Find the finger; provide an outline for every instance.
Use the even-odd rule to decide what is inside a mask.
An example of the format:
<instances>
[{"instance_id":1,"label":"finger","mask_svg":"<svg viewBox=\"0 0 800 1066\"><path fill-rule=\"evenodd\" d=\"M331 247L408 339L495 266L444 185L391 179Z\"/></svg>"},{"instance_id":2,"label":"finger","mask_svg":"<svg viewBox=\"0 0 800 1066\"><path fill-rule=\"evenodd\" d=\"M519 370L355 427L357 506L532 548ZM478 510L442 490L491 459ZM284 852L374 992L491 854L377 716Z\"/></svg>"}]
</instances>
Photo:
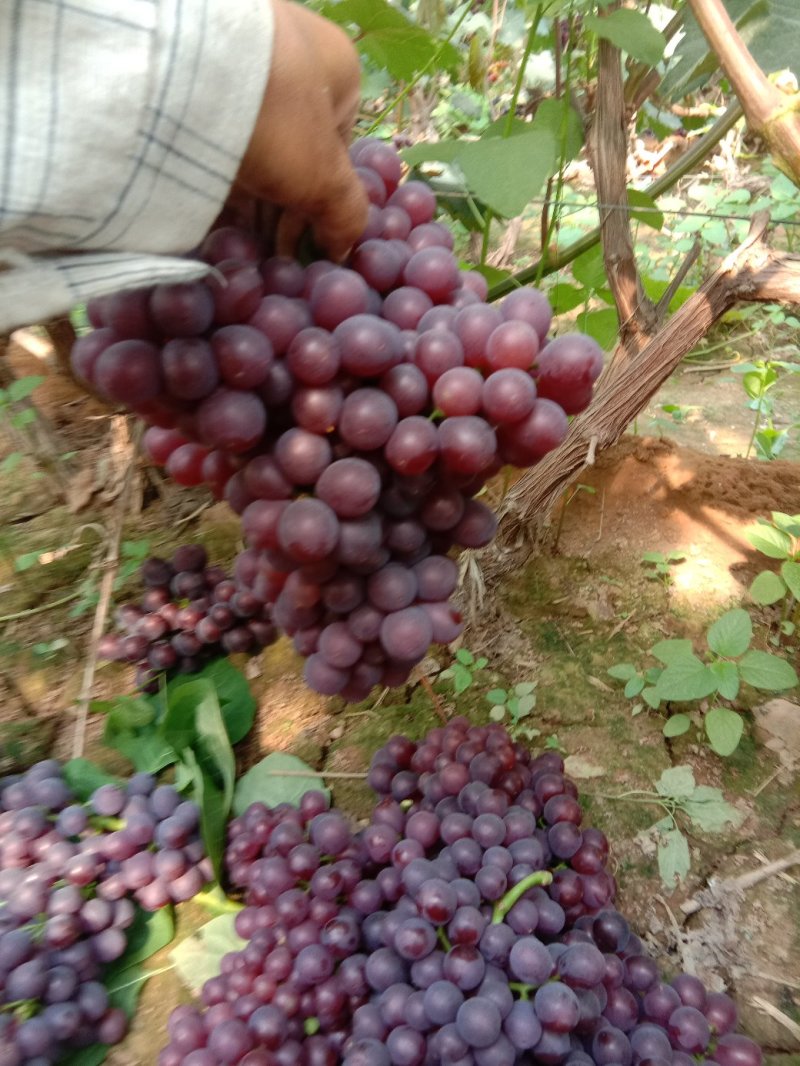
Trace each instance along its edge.
<instances>
[{"instance_id":1,"label":"finger","mask_svg":"<svg viewBox=\"0 0 800 1066\"><path fill-rule=\"evenodd\" d=\"M314 215L312 231L317 245L325 249L332 261L337 262L343 260L366 228L368 204L366 195L360 181L348 181L346 188L337 189L334 194Z\"/></svg>"},{"instance_id":2,"label":"finger","mask_svg":"<svg viewBox=\"0 0 800 1066\"><path fill-rule=\"evenodd\" d=\"M298 245L303 233L309 225L307 216L284 210L280 215L275 232L275 250L277 255L282 256L295 257Z\"/></svg>"}]
</instances>

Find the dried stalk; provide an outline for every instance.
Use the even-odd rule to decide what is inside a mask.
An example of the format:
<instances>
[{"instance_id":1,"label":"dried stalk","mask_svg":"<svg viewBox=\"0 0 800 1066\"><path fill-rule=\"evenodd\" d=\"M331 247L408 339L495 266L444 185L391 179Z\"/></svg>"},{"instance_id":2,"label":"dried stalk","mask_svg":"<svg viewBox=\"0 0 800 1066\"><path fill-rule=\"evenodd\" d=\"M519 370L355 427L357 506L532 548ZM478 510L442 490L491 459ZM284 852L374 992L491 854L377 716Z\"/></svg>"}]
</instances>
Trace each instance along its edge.
<instances>
[{"instance_id":1,"label":"dried stalk","mask_svg":"<svg viewBox=\"0 0 800 1066\"><path fill-rule=\"evenodd\" d=\"M720 266L639 353L636 359L621 365L612 362L600 380L597 394L590 408L575 418L562 445L521 477L508 493L504 502L503 542L510 544L551 509L566 486L583 470L592 437L596 437L598 451L615 443L671 373L724 313L740 301L800 304L800 257L772 252L763 241L769 218L765 212L754 217L748 237Z\"/></svg>"}]
</instances>

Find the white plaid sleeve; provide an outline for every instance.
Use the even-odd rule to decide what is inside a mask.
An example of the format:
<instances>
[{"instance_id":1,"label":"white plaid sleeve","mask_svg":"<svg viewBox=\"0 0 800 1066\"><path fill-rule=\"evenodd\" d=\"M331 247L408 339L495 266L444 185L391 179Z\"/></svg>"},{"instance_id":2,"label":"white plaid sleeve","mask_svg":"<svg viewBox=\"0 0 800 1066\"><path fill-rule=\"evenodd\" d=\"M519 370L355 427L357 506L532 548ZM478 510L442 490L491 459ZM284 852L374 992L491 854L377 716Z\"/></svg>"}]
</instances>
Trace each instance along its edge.
<instances>
[{"instance_id":1,"label":"white plaid sleeve","mask_svg":"<svg viewBox=\"0 0 800 1066\"><path fill-rule=\"evenodd\" d=\"M178 258L200 242L224 203L250 137L265 88L272 48L272 11L268 0L2 0L0 7L0 332L45 319L93 296L163 280L187 280L204 272L202 265Z\"/></svg>"}]
</instances>

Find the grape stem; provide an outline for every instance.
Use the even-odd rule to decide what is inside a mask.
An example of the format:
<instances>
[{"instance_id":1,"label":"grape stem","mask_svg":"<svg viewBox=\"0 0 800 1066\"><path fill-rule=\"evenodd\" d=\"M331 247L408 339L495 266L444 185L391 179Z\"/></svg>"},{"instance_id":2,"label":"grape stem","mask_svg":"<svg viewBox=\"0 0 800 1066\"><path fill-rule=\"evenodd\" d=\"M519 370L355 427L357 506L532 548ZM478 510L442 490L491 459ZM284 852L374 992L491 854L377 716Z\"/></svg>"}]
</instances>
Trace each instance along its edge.
<instances>
[{"instance_id":1,"label":"grape stem","mask_svg":"<svg viewBox=\"0 0 800 1066\"><path fill-rule=\"evenodd\" d=\"M529 999L530 993L536 991L536 987L528 984L515 982L509 982L509 987L512 992L518 993L521 1000L526 1001Z\"/></svg>"},{"instance_id":2,"label":"grape stem","mask_svg":"<svg viewBox=\"0 0 800 1066\"><path fill-rule=\"evenodd\" d=\"M343 779L364 780L369 775L365 772L330 772L322 770L323 771L275 771L263 772L261 776L281 778L310 778L316 776L328 779Z\"/></svg>"},{"instance_id":3,"label":"grape stem","mask_svg":"<svg viewBox=\"0 0 800 1066\"><path fill-rule=\"evenodd\" d=\"M217 894L212 891L202 891L191 898L193 902L198 904L206 909L211 913L218 915L227 914L234 914L245 908L244 905L221 894Z\"/></svg>"},{"instance_id":4,"label":"grape stem","mask_svg":"<svg viewBox=\"0 0 800 1066\"><path fill-rule=\"evenodd\" d=\"M450 943L442 926L439 926L437 930L437 934L440 941L445 951L450 951L452 946Z\"/></svg>"},{"instance_id":5,"label":"grape stem","mask_svg":"<svg viewBox=\"0 0 800 1066\"><path fill-rule=\"evenodd\" d=\"M491 924L497 924L501 923L509 911L514 905L525 893L530 887L549 885L553 879L552 873L547 870L533 872L508 891L495 905Z\"/></svg>"}]
</instances>

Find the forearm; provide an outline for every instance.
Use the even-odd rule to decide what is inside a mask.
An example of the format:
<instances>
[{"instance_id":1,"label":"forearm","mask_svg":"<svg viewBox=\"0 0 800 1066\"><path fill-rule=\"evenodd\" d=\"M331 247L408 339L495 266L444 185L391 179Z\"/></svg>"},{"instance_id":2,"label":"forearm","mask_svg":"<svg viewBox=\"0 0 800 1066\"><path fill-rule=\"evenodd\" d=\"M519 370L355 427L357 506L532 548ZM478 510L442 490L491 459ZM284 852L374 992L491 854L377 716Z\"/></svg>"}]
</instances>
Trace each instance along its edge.
<instances>
[{"instance_id":1,"label":"forearm","mask_svg":"<svg viewBox=\"0 0 800 1066\"><path fill-rule=\"evenodd\" d=\"M23 275L7 267L0 275L0 330L31 319L42 284L41 315L53 313L53 300L79 302L118 277L132 284L138 271L148 271L147 260L91 256L91 252L182 254L200 242L224 203L252 133L267 82L272 38L272 11L266 0L128 0L93 0L80 8L30 3L0 5L0 67L13 75L0 81L0 122L3 166L0 175L0 257L18 262L20 254L31 257ZM35 263L41 255L87 252L86 265L66 264L63 291L54 292L53 263L38 283ZM162 263L166 276L177 276L180 263ZM27 297L24 315L18 301L23 280Z\"/></svg>"}]
</instances>

